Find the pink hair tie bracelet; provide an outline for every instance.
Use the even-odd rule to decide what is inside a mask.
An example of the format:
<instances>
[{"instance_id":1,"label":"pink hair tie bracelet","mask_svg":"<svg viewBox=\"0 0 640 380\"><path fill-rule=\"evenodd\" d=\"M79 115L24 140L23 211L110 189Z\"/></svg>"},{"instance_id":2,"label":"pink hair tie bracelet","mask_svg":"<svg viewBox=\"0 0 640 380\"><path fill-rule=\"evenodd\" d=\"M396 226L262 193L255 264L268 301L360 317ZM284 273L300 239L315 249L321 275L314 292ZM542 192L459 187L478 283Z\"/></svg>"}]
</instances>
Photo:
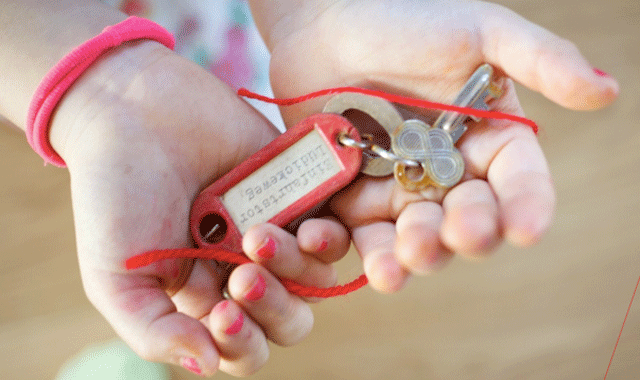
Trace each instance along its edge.
<instances>
[{"instance_id":1,"label":"pink hair tie bracelet","mask_svg":"<svg viewBox=\"0 0 640 380\"><path fill-rule=\"evenodd\" d=\"M173 50L175 43L174 37L166 30L159 25L146 19L133 16L115 25L106 27L100 34L77 47L63 58L47 73L38 86L30 103L27 116L26 132L27 140L31 146L45 161L59 167L67 167L64 161L54 150L49 141L49 124L53 112L62 97L74 82L104 53L109 49L120 45L125 42L140 39L148 39L156 41Z\"/></svg>"}]
</instances>

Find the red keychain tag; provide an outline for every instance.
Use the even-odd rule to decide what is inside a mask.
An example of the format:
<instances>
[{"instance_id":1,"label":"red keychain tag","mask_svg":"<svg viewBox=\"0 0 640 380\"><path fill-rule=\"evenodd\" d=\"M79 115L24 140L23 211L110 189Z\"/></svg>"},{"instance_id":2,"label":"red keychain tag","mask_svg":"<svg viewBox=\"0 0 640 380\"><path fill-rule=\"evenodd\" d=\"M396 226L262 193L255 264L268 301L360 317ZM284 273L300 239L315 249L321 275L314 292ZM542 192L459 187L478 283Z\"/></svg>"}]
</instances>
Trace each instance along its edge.
<instances>
[{"instance_id":1,"label":"red keychain tag","mask_svg":"<svg viewBox=\"0 0 640 380\"><path fill-rule=\"evenodd\" d=\"M193 203L190 219L192 236L199 247L224 249L235 252L242 252L242 235L253 225L268 222L282 227L300 216L320 202L335 193L354 179L360 168L362 157L361 150L341 145L338 140L340 135L345 135L360 142L360 137L353 125L341 116L333 114L317 114L304 119L201 192Z\"/></svg>"}]
</instances>

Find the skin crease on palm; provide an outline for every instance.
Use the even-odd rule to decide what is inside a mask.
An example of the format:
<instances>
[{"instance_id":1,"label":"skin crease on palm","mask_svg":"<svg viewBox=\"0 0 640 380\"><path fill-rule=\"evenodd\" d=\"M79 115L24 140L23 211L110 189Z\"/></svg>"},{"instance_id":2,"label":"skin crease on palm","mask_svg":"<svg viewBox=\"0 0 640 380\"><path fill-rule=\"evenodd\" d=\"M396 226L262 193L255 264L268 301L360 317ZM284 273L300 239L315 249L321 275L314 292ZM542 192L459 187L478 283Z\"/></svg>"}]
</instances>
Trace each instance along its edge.
<instances>
[{"instance_id":1,"label":"skin crease on palm","mask_svg":"<svg viewBox=\"0 0 640 380\"><path fill-rule=\"evenodd\" d=\"M456 253L473 258L484 256L505 239L519 246L534 244L552 221L555 197L547 165L535 135L528 127L507 122L485 120L472 126L457 145L464 157L467 172L462 182L447 192L433 189L417 193L406 192L392 179L361 178L331 200L331 207L345 227L330 219L306 220L294 236L274 225L260 225L248 231L242 242L246 254L257 263L243 265L234 270L227 283L233 300L224 303L220 290L224 270L207 260L168 260L129 272L122 265L127 258L148 250L191 246L187 221L192 199L202 189L277 136L277 130L215 77L156 43L147 41L127 44L106 54L79 79L61 102L52 121L50 137L53 147L67 162L70 175L79 264L86 295L120 335L142 358L181 365L192 357L206 376L220 370L237 376L255 373L268 359L267 339L284 346L297 343L310 331L314 318L307 302L286 292L276 277L287 277L308 286L332 286L336 277L330 263L345 255L351 234L372 287L386 293L399 290L411 274L427 274L439 268ZM441 102L449 102L476 67L487 61L502 74L568 108L584 110L602 108L613 101L618 93L616 80L598 75L572 44L496 5L481 2L395 1L252 1L252 13L272 53L271 82L277 97L292 97L325 88L352 85ZM43 30L55 24L65 12L35 12L42 6L75 9L78 15L91 9L96 31L121 21L124 16L92 0L50 2L28 8L27 0L4 8L10 21L11 10L26 8L33 16L28 29L11 37L34 51L43 51L28 33L40 19ZM281 109L288 127L309 115L321 111L324 99ZM493 104L496 110L519 115L523 114L510 79L505 81L504 95ZM268 237L275 239L277 248L270 260L256 254ZM10 113L16 126L25 118L27 101L16 102ZM246 298L264 278L263 298L253 301ZM243 326L234 336L225 332L243 314Z\"/></svg>"},{"instance_id":2,"label":"skin crease on palm","mask_svg":"<svg viewBox=\"0 0 640 380\"><path fill-rule=\"evenodd\" d=\"M615 79L598 75L573 44L495 4L476 2L407 2L370 1L366 2L333 1L295 9L306 22L292 29L289 22L294 16L266 18L259 26L272 53L271 80L276 96L286 98L325 88L344 86L357 86L449 104L472 72L484 61L492 64L500 77L505 77L502 97L491 104L494 110L523 116L512 79L569 109L590 110L605 107L616 98L618 90ZM448 191L433 189L419 193L406 192L392 179L362 178L332 200L333 210L350 229L371 285L379 291L387 293L399 290L411 274L426 274L442 267L456 252L470 258L483 258L503 240L522 247L534 244L545 232L553 218L555 197L552 180L541 148L529 127L506 121L484 120L472 124L457 146L465 158L466 173L461 183ZM319 101L281 109L288 126L322 108ZM260 13L262 6L253 2L254 13Z\"/></svg>"}]
</instances>

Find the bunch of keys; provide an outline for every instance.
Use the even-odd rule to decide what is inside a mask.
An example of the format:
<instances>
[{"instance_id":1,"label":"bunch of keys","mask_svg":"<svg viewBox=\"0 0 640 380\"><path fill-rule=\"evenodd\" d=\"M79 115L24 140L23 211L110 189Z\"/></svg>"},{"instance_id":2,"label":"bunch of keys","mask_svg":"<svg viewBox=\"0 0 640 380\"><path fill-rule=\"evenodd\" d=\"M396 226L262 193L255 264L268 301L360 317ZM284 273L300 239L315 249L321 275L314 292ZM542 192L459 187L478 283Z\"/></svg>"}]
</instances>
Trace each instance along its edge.
<instances>
[{"instance_id":1,"label":"bunch of keys","mask_svg":"<svg viewBox=\"0 0 640 380\"><path fill-rule=\"evenodd\" d=\"M453 112L442 112L432 127L420 120L404 120L399 111L390 103L380 98L354 93L342 93L331 98L321 114L312 115L287 131L201 192L193 203L190 218L191 234L199 247L223 249L241 253L242 235L253 225L268 222L281 226L285 226L351 182L358 173L378 177L394 176L408 191L418 191L429 186L450 187L458 183L464 172L464 161L454 145L467 128L464 124L468 116ZM486 63L473 74L454 102L458 106L488 110L487 100L501 96L500 87L492 82L493 69ZM341 115L351 109L361 111L375 120L385 130L380 134L363 138L353 124ZM419 175L411 175L411 168L418 168ZM390 146L384 146L384 140L390 140Z\"/></svg>"},{"instance_id":2,"label":"bunch of keys","mask_svg":"<svg viewBox=\"0 0 640 380\"><path fill-rule=\"evenodd\" d=\"M448 111L442 112L432 126L421 120L415 119L404 120L398 111L389 103L382 99L351 93L344 93L333 98L325 105L324 112L341 114L348 109L355 109L366 113L381 125L391 140L391 149L378 145L376 141L368 144L351 144L364 150L363 168L362 172L369 175L383 177L393 174L398 182L408 191L418 191L431 186L450 188L460 181L464 172L464 162L459 151L455 148L455 144L467 129L465 123L469 117L478 122L481 118ZM467 107L486 111L490 109L488 102L501 96L501 84L492 81L494 69L488 64L483 64L474 72L458 95L453 104L459 107Z\"/></svg>"},{"instance_id":3,"label":"bunch of keys","mask_svg":"<svg viewBox=\"0 0 640 380\"><path fill-rule=\"evenodd\" d=\"M394 174L397 181L410 191L418 191L431 186L450 188L460 181L464 173L464 162L460 153L454 146L467 129L465 122L469 117L478 122L480 118L469 116L455 112L445 111L437 118L432 127L420 120L406 120L392 133L392 146L394 153L406 159L414 160L420 163L420 167L412 177L405 162L397 161L394 166ZM499 98L502 94L501 85L492 81L493 69L489 64L483 64L471 76L455 100L453 104L459 107L472 108L486 111L490 110L488 100Z\"/></svg>"}]
</instances>

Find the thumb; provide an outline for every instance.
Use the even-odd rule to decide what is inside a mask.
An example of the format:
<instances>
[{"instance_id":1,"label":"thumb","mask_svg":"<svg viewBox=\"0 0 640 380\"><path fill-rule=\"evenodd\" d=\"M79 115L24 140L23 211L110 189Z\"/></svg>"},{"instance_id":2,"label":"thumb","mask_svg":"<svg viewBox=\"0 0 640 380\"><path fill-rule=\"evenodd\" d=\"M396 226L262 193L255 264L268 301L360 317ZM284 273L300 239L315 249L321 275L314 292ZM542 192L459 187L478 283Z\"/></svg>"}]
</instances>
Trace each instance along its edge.
<instances>
[{"instance_id":1,"label":"thumb","mask_svg":"<svg viewBox=\"0 0 640 380\"><path fill-rule=\"evenodd\" d=\"M506 8L496 6L494 12L490 12L481 21L481 33L483 41L483 53L487 62L499 67L510 77L532 90L539 92L552 101L566 108L577 110L593 110L605 107L615 100L619 91L618 83L613 77L594 67L586 60L574 44L525 19Z\"/></svg>"}]
</instances>

